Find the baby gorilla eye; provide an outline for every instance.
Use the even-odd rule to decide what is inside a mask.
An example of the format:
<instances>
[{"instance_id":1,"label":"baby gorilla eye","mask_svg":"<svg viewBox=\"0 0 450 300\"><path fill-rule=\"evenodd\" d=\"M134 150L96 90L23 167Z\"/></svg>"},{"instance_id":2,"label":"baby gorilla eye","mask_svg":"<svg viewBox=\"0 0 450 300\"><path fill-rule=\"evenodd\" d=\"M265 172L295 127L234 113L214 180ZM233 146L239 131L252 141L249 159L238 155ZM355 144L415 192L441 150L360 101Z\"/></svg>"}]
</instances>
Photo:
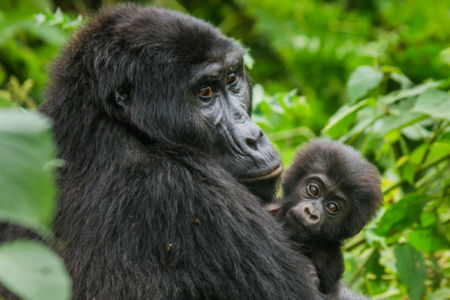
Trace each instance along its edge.
<instances>
[{"instance_id":1,"label":"baby gorilla eye","mask_svg":"<svg viewBox=\"0 0 450 300\"><path fill-rule=\"evenodd\" d=\"M232 72L228 74L226 80L227 85L229 85L235 83L237 81L237 77L236 73Z\"/></svg>"},{"instance_id":2,"label":"baby gorilla eye","mask_svg":"<svg viewBox=\"0 0 450 300\"><path fill-rule=\"evenodd\" d=\"M307 192L309 196L316 197L319 195L320 190L318 185L313 183L309 183L311 184L308 184L307 188Z\"/></svg>"},{"instance_id":3,"label":"baby gorilla eye","mask_svg":"<svg viewBox=\"0 0 450 300\"><path fill-rule=\"evenodd\" d=\"M214 93L212 87L210 86L205 86L201 88L200 89L199 94L200 98L207 100L208 99L212 97Z\"/></svg>"},{"instance_id":4,"label":"baby gorilla eye","mask_svg":"<svg viewBox=\"0 0 450 300\"><path fill-rule=\"evenodd\" d=\"M327 203L326 207L328 211L328 212L332 213L336 213L339 209L339 207L336 203L332 202L328 202L330 203Z\"/></svg>"}]
</instances>

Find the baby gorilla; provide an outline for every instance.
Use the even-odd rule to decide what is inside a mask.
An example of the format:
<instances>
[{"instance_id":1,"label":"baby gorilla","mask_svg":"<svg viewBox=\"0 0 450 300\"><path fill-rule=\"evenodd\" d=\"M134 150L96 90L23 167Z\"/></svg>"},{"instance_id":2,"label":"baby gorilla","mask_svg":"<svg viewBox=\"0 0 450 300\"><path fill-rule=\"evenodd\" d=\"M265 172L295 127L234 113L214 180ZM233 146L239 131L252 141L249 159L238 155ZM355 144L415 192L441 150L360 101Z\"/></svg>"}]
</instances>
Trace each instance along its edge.
<instances>
[{"instance_id":1,"label":"baby gorilla","mask_svg":"<svg viewBox=\"0 0 450 300\"><path fill-rule=\"evenodd\" d=\"M374 214L382 199L379 174L376 168L365 160L357 151L340 143L322 139L315 139L307 147L299 152L291 167L287 170L282 183L283 196L278 204L271 204L267 208L283 225L298 248L297 250L308 256L314 264L318 280L319 289L325 294L333 297L338 297L339 289L339 281L344 270L343 258L340 249L342 240L356 235L370 219Z\"/></svg>"}]
</instances>

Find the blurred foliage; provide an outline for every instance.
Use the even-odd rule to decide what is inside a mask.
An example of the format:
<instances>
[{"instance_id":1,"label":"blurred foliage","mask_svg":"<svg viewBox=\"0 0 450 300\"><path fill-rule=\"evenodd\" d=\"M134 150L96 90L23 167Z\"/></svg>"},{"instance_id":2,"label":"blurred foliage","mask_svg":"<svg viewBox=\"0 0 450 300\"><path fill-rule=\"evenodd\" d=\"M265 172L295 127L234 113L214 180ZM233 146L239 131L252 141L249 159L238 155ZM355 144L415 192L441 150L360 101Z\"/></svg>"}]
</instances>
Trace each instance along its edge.
<instances>
[{"instance_id":1,"label":"blurred foliage","mask_svg":"<svg viewBox=\"0 0 450 300\"><path fill-rule=\"evenodd\" d=\"M355 290L359 290L375 299L403 299L406 294L411 299L448 299L450 288L450 92L450 81L436 81L432 80L416 85L396 68L360 66L351 75L347 83L347 93L350 97L350 102L344 105L331 117L323 129L322 134L352 146L361 151L364 156L377 165L382 175L382 185L384 196L384 205L377 217L359 234L345 243L346 272L343 279ZM314 111L303 96L298 96L294 91L267 95L259 84L254 89L254 119L266 131L281 153L284 163L292 160L297 145L316 136L307 126L313 116ZM393 84L399 88L388 92Z\"/></svg>"},{"instance_id":2,"label":"blurred foliage","mask_svg":"<svg viewBox=\"0 0 450 300\"><path fill-rule=\"evenodd\" d=\"M60 164L55 158L55 148L51 133L51 123L49 119L36 112L30 112L14 109L0 109L0 171L0 222L12 223L32 230L40 235L42 239L52 242L51 228L56 208L56 190L54 182L54 167ZM42 243L35 241L22 241L18 240L0 245L0 284L23 299L43 300L54 299L70 299L71 282L61 258Z\"/></svg>"},{"instance_id":3,"label":"blurred foliage","mask_svg":"<svg viewBox=\"0 0 450 300\"><path fill-rule=\"evenodd\" d=\"M446 0L365 0L287 0L283 1L265 0L178 0L135 0L136 4L161 6L192 14L217 26L226 34L242 42L249 50L245 60L254 80L254 119L273 141L287 166L299 145L312 138L324 135L353 146L378 167L382 176L385 203L376 218L358 235L345 243L346 272L343 278L352 288L376 299L449 299L450 291L450 119L450 3ZM0 106L17 106L34 109L43 101L42 93L46 80L46 68L68 37L101 5L108 6L123 2L118 0L1 0L0 5Z\"/></svg>"}]
</instances>

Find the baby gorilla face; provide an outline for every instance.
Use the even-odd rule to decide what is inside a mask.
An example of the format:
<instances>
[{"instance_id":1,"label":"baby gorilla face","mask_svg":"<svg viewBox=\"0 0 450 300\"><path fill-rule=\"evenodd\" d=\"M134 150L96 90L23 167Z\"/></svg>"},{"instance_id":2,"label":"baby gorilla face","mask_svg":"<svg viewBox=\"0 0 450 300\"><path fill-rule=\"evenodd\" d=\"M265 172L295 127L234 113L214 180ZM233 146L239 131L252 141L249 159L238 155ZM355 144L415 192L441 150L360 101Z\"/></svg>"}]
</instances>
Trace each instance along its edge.
<instances>
[{"instance_id":1,"label":"baby gorilla face","mask_svg":"<svg viewBox=\"0 0 450 300\"><path fill-rule=\"evenodd\" d=\"M282 186L283 190L283 195L277 209L275 204L268 208L271 213L278 218L290 223L297 232L310 233L315 239L320 238L333 241L340 240L353 236L358 233L374 214L382 199L379 175L377 169L369 163L356 151L350 147L337 142L323 139L317 139L312 141L298 153L294 161L285 173Z\"/></svg>"},{"instance_id":2,"label":"baby gorilla face","mask_svg":"<svg viewBox=\"0 0 450 300\"><path fill-rule=\"evenodd\" d=\"M327 177L322 174L313 174L300 181L295 190L286 200L287 208L286 215L291 222L297 223L305 228L312 233L320 233L322 229L331 226L338 226L348 212L348 199L345 194L340 191L336 185L329 181Z\"/></svg>"}]
</instances>

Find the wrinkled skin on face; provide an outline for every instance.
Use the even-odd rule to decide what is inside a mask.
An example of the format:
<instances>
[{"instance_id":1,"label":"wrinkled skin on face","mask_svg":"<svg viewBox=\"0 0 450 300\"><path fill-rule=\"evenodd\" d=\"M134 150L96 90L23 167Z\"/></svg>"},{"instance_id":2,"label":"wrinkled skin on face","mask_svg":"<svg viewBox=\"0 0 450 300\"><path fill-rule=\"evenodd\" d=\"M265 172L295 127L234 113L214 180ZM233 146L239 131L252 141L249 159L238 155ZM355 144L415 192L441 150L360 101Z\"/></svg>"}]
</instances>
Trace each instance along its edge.
<instances>
[{"instance_id":1,"label":"wrinkled skin on face","mask_svg":"<svg viewBox=\"0 0 450 300\"><path fill-rule=\"evenodd\" d=\"M201 118L208 130L215 133L211 149L212 153L220 162L223 167L250 188L257 186L254 190L263 200L269 201L268 195L272 195L275 183L282 170L280 158L264 133L251 119L251 89L248 77L244 69L242 48L234 43L234 48L224 55L211 59L208 65L201 65L194 68L195 75L190 85L192 97L198 106ZM264 191L265 186L269 191Z\"/></svg>"}]
</instances>

